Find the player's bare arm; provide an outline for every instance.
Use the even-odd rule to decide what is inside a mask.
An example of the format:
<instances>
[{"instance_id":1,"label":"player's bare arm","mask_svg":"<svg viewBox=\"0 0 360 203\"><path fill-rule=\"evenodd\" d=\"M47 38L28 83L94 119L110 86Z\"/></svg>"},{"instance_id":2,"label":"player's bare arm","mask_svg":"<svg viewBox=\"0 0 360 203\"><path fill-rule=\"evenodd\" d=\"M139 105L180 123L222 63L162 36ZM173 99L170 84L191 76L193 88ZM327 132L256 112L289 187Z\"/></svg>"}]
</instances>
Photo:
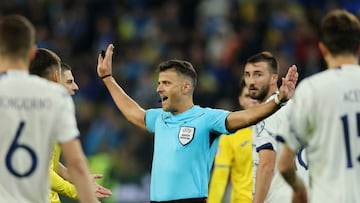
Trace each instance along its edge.
<instances>
[{"instance_id":1,"label":"player's bare arm","mask_svg":"<svg viewBox=\"0 0 360 203\"><path fill-rule=\"evenodd\" d=\"M140 105L127 95L125 91L120 87L116 81L112 76L112 59L114 47L112 43L107 47L104 58L99 53L98 60L97 71L98 75L102 80L106 86L116 104L119 109L130 122L134 124L143 129L146 129L144 118L145 116L145 111Z\"/></svg>"},{"instance_id":2,"label":"player's bare arm","mask_svg":"<svg viewBox=\"0 0 360 203\"><path fill-rule=\"evenodd\" d=\"M67 168L60 162L58 164L58 170L56 172L64 179L69 181L69 176Z\"/></svg>"},{"instance_id":3,"label":"player's bare arm","mask_svg":"<svg viewBox=\"0 0 360 203\"><path fill-rule=\"evenodd\" d=\"M71 141L61 144L61 149L64 156L65 161L68 166L69 174L71 179L76 187L78 194L79 199L83 202L99 202L92 200L97 199L94 192L90 193L89 191L95 191L94 183L92 184L93 179L91 177L86 158L84 154L81 149L81 145L79 140L71 140Z\"/></svg>"},{"instance_id":4,"label":"player's bare arm","mask_svg":"<svg viewBox=\"0 0 360 203\"><path fill-rule=\"evenodd\" d=\"M274 172L276 157L276 152L273 150L268 149L264 149L259 152L259 163L258 167L256 171L255 190L255 194L253 199L253 203L259 203L264 202L269 190Z\"/></svg>"}]
</instances>

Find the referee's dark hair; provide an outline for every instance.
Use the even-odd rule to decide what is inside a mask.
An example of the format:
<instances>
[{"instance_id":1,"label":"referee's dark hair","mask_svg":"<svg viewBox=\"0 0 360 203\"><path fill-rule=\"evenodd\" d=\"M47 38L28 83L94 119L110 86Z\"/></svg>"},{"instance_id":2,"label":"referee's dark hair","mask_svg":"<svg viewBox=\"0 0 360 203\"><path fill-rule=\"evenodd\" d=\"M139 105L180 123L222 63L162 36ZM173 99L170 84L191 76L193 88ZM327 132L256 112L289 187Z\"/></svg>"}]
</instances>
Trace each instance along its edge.
<instances>
[{"instance_id":1,"label":"referee's dark hair","mask_svg":"<svg viewBox=\"0 0 360 203\"><path fill-rule=\"evenodd\" d=\"M158 68L159 72L165 71L169 69L174 68L176 72L177 72L190 78L192 82L193 90L196 86L197 82L197 74L194 68L190 62L182 60L174 59L166 61L165 61L159 64Z\"/></svg>"}]
</instances>

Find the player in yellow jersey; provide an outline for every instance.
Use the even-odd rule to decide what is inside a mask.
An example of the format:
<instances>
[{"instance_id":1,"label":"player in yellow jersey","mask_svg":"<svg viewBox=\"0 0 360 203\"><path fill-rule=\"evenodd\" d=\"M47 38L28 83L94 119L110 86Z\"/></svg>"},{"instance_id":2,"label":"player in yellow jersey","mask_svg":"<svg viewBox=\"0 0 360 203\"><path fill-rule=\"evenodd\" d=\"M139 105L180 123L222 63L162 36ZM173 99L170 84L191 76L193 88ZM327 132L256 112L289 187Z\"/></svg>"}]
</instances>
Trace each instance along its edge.
<instances>
[{"instance_id":1,"label":"player in yellow jersey","mask_svg":"<svg viewBox=\"0 0 360 203\"><path fill-rule=\"evenodd\" d=\"M211 181L209 190L208 203L220 203L223 201L229 178L231 179L231 203L251 203L252 201L252 148L252 131L251 126L237 131L234 134L223 136L220 139L217 153L215 158ZM241 108L246 109L258 104L258 101L250 98L248 88L243 84L241 84L238 100Z\"/></svg>"},{"instance_id":2,"label":"player in yellow jersey","mask_svg":"<svg viewBox=\"0 0 360 203\"><path fill-rule=\"evenodd\" d=\"M59 193L73 199L77 199L77 193L74 187L71 183L60 176L58 170L59 172L59 164L61 164L59 161L61 152L58 144L54 144L54 150L52 158L50 165L50 178L51 182L50 201L52 203L59 203L61 202L58 194Z\"/></svg>"},{"instance_id":3,"label":"player in yellow jersey","mask_svg":"<svg viewBox=\"0 0 360 203\"><path fill-rule=\"evenodd\" d=\"M69 181L65 180L67 175L66 169L59 161L61 152L58 144L55 144L54 151L50 165L51 188L50 195L50 203L61 203L58 193L73 199L77 199L77 194L75 189L73 185ZM60 82L68 91L72 97L78 89L77 85L72 74L71 67L63 62L61 64L61 71Z\"/></svg>"},{"instance_id":4,"label":"player in yellow jersey","mask_svg":"<svg viewBox=\"0 0 360 203\"><path fill-rule=\"evenodd\" d=\"M34 59L30 65L30 73L35 74L55 82L58 82L64 86L72 97L78 89L78 87L74 80L74 78L71 71L71 67L65 63L61 62L61 69L59 74L58 70L52 67L52 64L56 62L54 59L57 58L58 62L60 59L56 54L49 50L41 48L37 50L36 55ZM61 153L60 148L58 144L54 144L54 149L51 162L50 163L50 178L51 182L50 201L52 203L59 203L61 202L58 194L60 194L73 199L78 199L77 193L75 188L73 184L69 181L69 175L66 167L59 162ZM94 191L97 197L100 198L108 197L111 195L111 191L99 185L94 182ZM95 178L100 178L103 176L96 174L92 176ZM54 57L49 57L52 55Z\"/></svg>"},{"instance_id":5,"label":"player in yellow jersey","mask_svg":"<svg viewBox=\"0 0 360 203\"><path fill-rule=\"evenodd\" d=\"M66 177L66 169L59 161L61 152L58 144L54 144L54 151L50 165L51 188L50 195L50 203L61 203L58 193L73 199L77 199L77 194L75 189L71 183L62 177ZM61 63L61 69L60 82L68 91L72 97L78 89L78 87L74 80L71 70L70 66L64 63Z\"/></svg>"}]
</instances>

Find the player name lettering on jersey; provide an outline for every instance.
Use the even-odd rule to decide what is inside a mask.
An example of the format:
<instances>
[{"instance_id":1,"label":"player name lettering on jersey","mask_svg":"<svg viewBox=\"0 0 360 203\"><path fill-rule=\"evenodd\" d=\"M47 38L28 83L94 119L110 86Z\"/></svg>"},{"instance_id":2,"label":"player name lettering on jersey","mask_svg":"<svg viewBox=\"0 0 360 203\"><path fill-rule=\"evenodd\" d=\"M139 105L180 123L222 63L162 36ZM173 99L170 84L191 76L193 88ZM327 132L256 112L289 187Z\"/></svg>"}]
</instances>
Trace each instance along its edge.
<instances>
[{"instance_id":1,"label":"player name lettering on jersey","mask_svg":"<svg viewBox=\"0 0 360 203\"><path fill-rule=\"evenodd\" d=\"M344 96L344 100L348 102L360 102L360 89L354 89L356 90L351 90L345 93Z\"/></svg>"},{"instance_id":2,"label":"player name lettering on jersey","mask_svg":"<svg viewBox=\"0 0 360 203\"><path fill-rule=\"evenodd\" d=\"M45 109L49 109L51 106L51 100L48 98L28 98L12 97L8 97L0 96L0 108L11 108L19 110L30 110Z\"/></svg>"}]
</instances>

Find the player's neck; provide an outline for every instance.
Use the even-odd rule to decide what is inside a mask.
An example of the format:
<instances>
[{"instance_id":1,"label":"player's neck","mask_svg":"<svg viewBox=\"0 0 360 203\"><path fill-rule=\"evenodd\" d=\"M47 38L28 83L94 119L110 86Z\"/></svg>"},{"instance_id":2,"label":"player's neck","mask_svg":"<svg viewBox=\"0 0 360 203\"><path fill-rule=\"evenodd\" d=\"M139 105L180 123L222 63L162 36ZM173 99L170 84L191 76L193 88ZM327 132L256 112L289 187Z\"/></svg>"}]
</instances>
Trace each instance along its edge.
<instances>
[{"instance_id":1,"label":"player's neck","mask_svg":"<svg viewBox=\"0 0 360 203\"><path fill-rule=\"evenodd\" d=\"M28 70L29 68L29 63L26 61L18 59L19 60L15 60L11 58L5 57L0 57L0 72L2 72L10 70Z\"/></svg>"},{"instance_id":2,"label":"player's neck","mask_svg":"<svg viewBox=\"0 0 360 203\"><path fill-rule=\"evenodd\" d=\"M358 57L357 57L353 55L340 55L336 56L330 56L326 58L325 58L328 68L328 69L332 69L341 67L341 65L346 64L354 64L354 65L358 64Z\"/></svg>"}]
</instances>

